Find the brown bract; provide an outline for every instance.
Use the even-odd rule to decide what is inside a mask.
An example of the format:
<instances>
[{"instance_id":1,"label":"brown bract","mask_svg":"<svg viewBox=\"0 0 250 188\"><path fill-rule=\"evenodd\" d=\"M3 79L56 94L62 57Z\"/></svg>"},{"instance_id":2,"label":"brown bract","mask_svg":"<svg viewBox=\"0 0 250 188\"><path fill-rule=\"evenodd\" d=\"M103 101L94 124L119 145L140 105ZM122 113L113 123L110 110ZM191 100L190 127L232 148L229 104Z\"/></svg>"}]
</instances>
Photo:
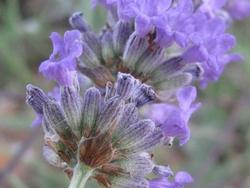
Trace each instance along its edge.
<instances>
[{"instance_id":1,"label":"brown bract","mask_svg":"<svg viewBox=\"0 0 250 188\"><path fill-rule=\"evenodd\" d=\"M113 147L112 149L112 139L110 133L106 132L95 137L83 139L80 143L79 146L79 160L86 165L92 167L92 168L96 168L108 163L112 161L115 151Z\"/></svg>"}]
</instances>

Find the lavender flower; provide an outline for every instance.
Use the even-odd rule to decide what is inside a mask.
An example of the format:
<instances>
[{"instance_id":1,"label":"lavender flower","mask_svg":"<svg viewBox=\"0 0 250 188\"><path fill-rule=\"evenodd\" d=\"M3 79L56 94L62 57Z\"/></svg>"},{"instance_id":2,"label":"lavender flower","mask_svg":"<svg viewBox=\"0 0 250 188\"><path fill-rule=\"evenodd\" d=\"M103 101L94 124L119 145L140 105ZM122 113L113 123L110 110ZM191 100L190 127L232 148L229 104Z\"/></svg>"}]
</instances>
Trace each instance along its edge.
<instances>
[{"instance_id":1,"label":"lavender flower","mask_svg":"<svg viewBox=\"0 0 250 188\"><path fill-rule=\"evenodd\" d=\"M191 66L193 75L180 76L183 78L178 78L178 82L183 84L177 86L189 85L194 80L201 80L202 88L212 81L217 81L228 63L242 60L240 56L229 52L236 44L235 37L225 32L228 27L227 19L217 12L223 12L235 1L228 1L224 0L216 1L213 0L201 1L197 4L190 0L186 1L182 0L174 2L166 0L162 1L156 1L118 0L111 3L116 7L119 19L113 24L109 30L104 32L103 36L106 42L104 44L103 49L110 49L103 52L104 62L100 61L98 66L108 63L110 70L113 63L115 67L118 61L122 63L122 69L117 71L126 71L134 74L134 76L143 75L142 80L146 78L147 82L155 87L156 91L166 96L169 91L166 91L165 85L172 85L167 82L168 73L166 73L163 61L167 58L160 55L166 51L171 52L175 51L175 56L182 57L182 66L189 66L194 63L199 63L200 67L193 65ZM129 23L134 25L134 32L131 32L129 37L125 30L130 31L129 27L120 30L125 23ZM160 83L155 83L154 79L163 80L163 78L159 78L159 74L165 74L164 82ZM157 60L154 62L143 62L148 57ZM118 40L117 33L124 34L122 40ZM121 46L124 46L123 51L121 51ZM109 42L106 41L109 34ZM149 54L146 58L144 53ZM168 54L171 58L174 55ZM178 49L174 44L178 44ZM120 49L115 49L118 45ZM157 75L152 77L150 74ZM175 70L179 72L184 70ZM241 6L238 1L237 5ZM120 53L116 54L117 50ZM120 55L123 58L119 59ZM131 54L133 51L135 55ZM154 70L159 68L161 70ZM89 72L85 70L84 73ZM148 69L151 71L149 74Z\"/></svg>"},{"instance_id":2,"label":"lavender flower","mask_svg":"<svg viewBox=\"0 0 250 188\"><path fill-rule=\"evenodd\" d=\"M195 62L199 61L204 69L204 73L202 81L204 85L211 81L217 81L224 69L225 65L231 62L235 62L241 60L240 56L235 54L228 54L229 51L235 46L236 42L234 36L229 34L225 33L226 27L225 23L221 20L216 18L208 21L199 27L199 30L191 36L189 37L192 42L192 46L188 49L186 51L183 55L184 60L188 62Z\"/></svg>"},{"instance_id":3,"label":"lavender flower","mask_svg":"<svg viewBox=\"0 0 250 188\"><path fill-rule=\"evenodd\" d=\"M119 0L118 3L118 12L121 20L129 21L134 19L135 25L135 30L139 37L144 37L150 33L155 33L156 37L154 41L164 48L170 46L174 41L181 46L185 46L186 42L186 38L191 31L190 18L193 17L193 4L192 0L181 0L176 4L171 0L167 0L159 1L155 0L151 1L145 0L146 1L128 0Z\"/></svg>"},{"instance_id":4,"label":"lavender flower","mask_svg":"<svg viewBox=\"0 0 250 188\"><path fill-rule=\"evenodd\" d=\"M186 172L180 171L175 176L170 167L154 164L151 153L155 147L165 142L172 143L174 137L178 139L180 145L186 144L190 137L188 122L192 114L200 107L200 103L195 103L196 95L196 88L191 85L198 80L203 86L218 79L228 63L241 60L239 56L230 52L236 43L234 36L227 33L229 20L228 13L236 19L242 19L248 15L249 4L244 0L239 1L231 0L205 0L201 1L183 0L176 1L168 0L92 0L93 5L102 4L108 11L109 16L107 22L100 35L93 32L83 17L82 13L76 12L69 19L70 24L74 30L65 32L64 38L57 33L50 34L53 45L53 51L50 57L40 65L39 71L48 79L57 81L58 87L55 91L47 95L39 88L31 85L27 85L27 103L33 108L37 115L36 123L42 122L45 142L43 153L49 163L64 171L72 179L69 188L84 187L88 180L95 179L101 185L105 187L172 188L182 188L193 181L192 177ZM88 85L79 81L82 75L89 77L95 86L84 91ZM158 103L151 105L147 105L148 109L144 115L152 119L142 119L137 109L150 103ZM150 173L155 173L156 178L152 179L147 178ZM177 100L177 104L170 103L173 99Z\"/></svg>"},{"instance_id":5,"label":"lavender flower","mask_svg":"<svg viewBox=\"0 0 250 188\"><path fill-rule=\"evenodd\" d=\"M177 93L177 97L180 107L174 106L176 105L164 104L153 104L150 108L149 110L146 114L152 119L156 122L156 124L160 126L166 139L171 137L179 139L180 145L186 144L190 137L190 130L188 126L188 121L194 111L195 111L200 107L200 103L193 103L196 97L196 89L193 87L185 87L187 88L180 89Z\"/></svg>"},{"instance_id":6,"label":"lavender flower","mask_svg":"<svg viewBox=\"0 0 250 188\"><path fill-rule=\"evenodd\" d=\"M139 119L138 112L136 106L144 104L152 100L153 91L145 93L147 86L141 83L130 75L120 73L117 81L112 87L111 82L107 84L105 97L102 97L100 91L95 88L89 88L83 98L80 94L74 87L66 86L61 86L61 100L57 101L48 97L44 93L41 89L31 85L27 85L27 101L33 108L37 112L43 115L43 126L45 138L44 154L49 163L68 172L73 173L73 175L70 187L77 187L77 184L83 180L79 178L80 173L86 172L86 176L93 178L106 187L125 187L129 186L136 187L148 187L148 180L144 177L151 172L155 166L148 152L155 146L160 143L163 137L161 130L155 126L154 122L148 119Z\"/></svg>"},{"instance_id":7,"label":"lavender flower","mask_svg":"<svg viewBox=\"0 0 250 188\"><path fill-rule=\"evenodd\" d=\"M53 51L49 59L43 62L42 63L39 68L39 72L40 72L47 78L51 80L55 80L61 85L71 85L73 82L75 78L76 70L76 58L77 58L81 55L82 51L81 38L81 34L80 32L76 30L71 30L73 31L67 31L64 36L64 38L63 38L57 33L52 33L50 37L53 43Z\"/></svg>"},{"instance_id":8,"label":"lavender flower","mask_svg":"<svg viewBox=\"0 0 250 188\"><path fill-rule=\"evenodd\" d=\"M165 49L161 47L149 38L154 36L149 36L142 38L133 31L131 23L120 21L115 24L113 29L105 30L100 38L100 40L95 37L95 46L91 45L93 40L83 40L84 48L83 52L80 58L80 62L78 66L79 71L91 78L94 83L100 87L104 87L107 82L115 80L118 72L122 72L129 73L147 84L152 86L155 89L160 100L166 101L177 89L183 86L191 84L192 81L200 79L203 71L200 65L196 63L186 63L181 56L171 57L167 57L165 53ZM88 38L95 36L90 30L85 32L82 32L83 38ZM77 23L71 22L73 27L77 26ZM78 19L81 19L80 14Z\"/></svg>"},{"instance_id":9,"label":"lavender flower","mask_svg":"<svg viewBox=\"0 0 250 188\"><path fill-rule=\"evenodd\" d=\"M128 21L132 19L136 20L135 21L135 30L139 37L144 37L149 33L153 32L155 28L156 29L165 29L161 27L163 27L165 19L164 17L164 13L169 9L172 2L171 0L165 0L161 1L153 0L152 1L146 0L142 1L120 0L122 1L118 1L118 9L119 15L122 20Z\"/></svg>"}]
</instances>

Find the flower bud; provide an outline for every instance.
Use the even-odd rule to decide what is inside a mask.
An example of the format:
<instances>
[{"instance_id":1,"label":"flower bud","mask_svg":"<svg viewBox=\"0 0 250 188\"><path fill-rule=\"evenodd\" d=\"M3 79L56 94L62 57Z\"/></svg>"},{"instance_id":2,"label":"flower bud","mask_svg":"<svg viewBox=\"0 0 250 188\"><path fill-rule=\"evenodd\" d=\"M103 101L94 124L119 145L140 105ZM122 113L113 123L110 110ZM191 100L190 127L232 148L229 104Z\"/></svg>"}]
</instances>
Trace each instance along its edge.
<instances>
[{"instance_id":1,"label":"flower bud","mask_svg":"<svg viewBox=\"0 0 250 188\"><path fill-rule=\"evenodd\" d=\"M141 38L134 33L129 37L129 38L126 44L123 55L122 59L125 66L126 67L132 70L134 70L135 66L139 59L149 46L148 42L145 38Z\"/></svg>"},{"instance_id":2,"label":"flower bud","mask_svg":"<svg viewBox=\"0 0 250 188\"><path fill-rule=\"evenodd\" d=\"M156 93L154 91L152 87L145 84L140 84L135 90L131 98L131 102L132 100L136 105L138 107L155 100L157 99Z\"/></svg>"},{"instance_id":3,"label":"flower bud","mask_svg":"<svg viewBox=\"0 0 250 188\"><path fill-rule=\"evenodd\" d=\"M107 66L111 66L114 62L114 58L115 56L113 48L112 37L112 33L108 31L106 31L102 37L102 41L101 39L102 45L102 56L105 61L105 62Z\"/></svg>"},{"instance_id":4,"label":"flower bud","mask_svg":"<svg viewBox=\"0 0 250 188\"><path fill-rule=\"evenodd\" d=\"M83 107L83 111L82 132L85 137L89 137L88 136L90 133L91 128L96 125L96 122L97 116L99 113L101 105L101 95L99 91L95 88L91 88L87 90L84 97Z\"/></svg>"},{"instance_id":5,"label":"flower bud","mask_svg":"<svg viewBox=\"0 0 250 188\"><path fill-rule=\"evenodd\" d=\"M69 125L73 131L77 136L78 137L80 137L80 128L82 112L82 102L78 92L77 92L75 88L67 86L61 88L61 103L64 110L67 121Z\"/></svg>"},{"instance_id":6,"label":"flower bud","mask_svg":"<svg viewBox=\"0 0 250 188\"><path fill-rule=\"evenodd\" d=\"M129 74L121 73L119 71L118 75L116 91L116 94L120 96L126 100L129 98L130 98L131 95L134 90L135 84L136 84L136 80Z\"/></svg>"},{"instance_id":7,"label":"flower bud","mask_svg":"<svg viewBox=\"0 0 250 188\"><path fill-rule=\"evenodd\" d=\"M94 51L90 48L86 42L83 42L82 44L83 50L82 55L80 57L80 61L82 61L82 63L91 68L95 68L100 66L101 64L100 60L99 59Z\"/></svg>"},{"instance_id":8,"label":"flower bud","mask_svg":"<svg viewBox=\"0 0 250 188\"><path fill-rule=\"evenodd\" d=\"M68 124L64 113L60 106L56 102L52 101L48 101L44 106L43 108L44 116L45 120L53 127L56 132L60 137L65 145L66 145L71 149L74 151L76 151L77 147L77 138Z\"/></svg>"},{"instance_id":9,"label":"flower bud","mask_svg":"<svg viewBox=\"0 0 250 188\"><path fill-rule=\"evenodd\" d=\"M119 21L114 28L113 37L113 44L115 52L118 56L121 56L123 53L125 46L130 35L133 31L132 24L131 24L127 22Z\"/></svg>"},{"instance_id":10,"label":"flower bud","mask_svg":"<svg viewBox=\"0 0 250 188\"><path fill-rule=\"evenodd\" d=\"M26 98L26 102L30 105L31 105L34 110L39 114L43 114L43 106L46 101L48 101L48 97L45 94L41 89L37 87L32 85L33 84L28 84L26 87L27 96Z\"/></svg>"},{"instance_id":11,"label":"flower bud","mask_svg":"<svg viewBox=\"0 0 250 188\"><path fill-rule=\"evenodd\" d=\"M102 57L101 42L97 36L96 35L96 34L90 31L88 31L82 34L83 41L87 44L87 45L95 54L98 58L99 59L103 58Z\"/></svg>"},{"instance_id":12,"label":"flower bud","mask_svg":"<svg viewBox=\"0 0 250 188\"><path fill-rule=\"evenodd\" d=\"M50 164L58 168L62 168L62 169L66 167L67 165L68 164L64 162L51 148L45 145L43 148L43 155L48 162Z\"/></svg>"},{"instance_id":13,"label":"flower bud","mask_svg":"<svg viewBox=\"0 0 250 188\"><path fill-rule=\"evenodd\" d=\"M83 17L83 13L81 12L75 12L75 14L74 12L70 18L69 17L69 22L72 28L80 30L82 32L86 32L88 29L89 31L89 29L86 22Z\"/></svg>"}]
</instances>

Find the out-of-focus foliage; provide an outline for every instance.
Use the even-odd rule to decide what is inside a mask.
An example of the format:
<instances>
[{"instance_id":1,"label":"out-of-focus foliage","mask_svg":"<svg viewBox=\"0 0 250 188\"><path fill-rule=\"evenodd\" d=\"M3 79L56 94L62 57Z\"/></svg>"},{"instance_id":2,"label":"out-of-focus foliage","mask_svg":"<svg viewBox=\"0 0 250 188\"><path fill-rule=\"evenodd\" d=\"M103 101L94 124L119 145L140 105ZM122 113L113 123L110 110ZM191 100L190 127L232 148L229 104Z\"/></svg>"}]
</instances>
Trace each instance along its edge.
<instances>
[{"instance_id":1,"label":"out-of-focus foliage","mask_svg":"<svg viewBox=\"0 0 250 188\"><path fill-rule=\"evenodd\" d=\"M225 74L219 82L211 85L204 91L200 90L200 100L204 105L191 121L192 139L188 144L181 148L176 145L172 148L159 151L155 159L165 164L169 163L175 171L185 169L194 175L195 183L190 187L203 188L245 188L250 187L250 147L250 131L249 127L250 117L250 52L250 20L240 23L235 23L233 30L238 39L238 46L235 50L243 54L245 58L245 63L238 63L232 64L225 70ZM25 94L24 90L26 82L32 82L43 87L49 86L37 71L38 66L42 60L47 58L51 50L51 46L48 36L53 31L62 32L69 27L67 19L73 11L82 11L93 28L97 30L105 21L105 13L99 6L96 10L90 9L90 3L86 0L74 0L70 1L64 0L6 0L0 2L0 129L0 174L19 149L23 143L30 139L30 135L33 133L30 124L34 116L25 103ZM0 187L22 188L31 187L67 187L68 180L65 175L48 165L42 157L41 151L42 143L42 135L41 133L33 139L31 148L26 152L18 165L5 179L5 183L0 182Z\"/></svg>"}]
</instances>

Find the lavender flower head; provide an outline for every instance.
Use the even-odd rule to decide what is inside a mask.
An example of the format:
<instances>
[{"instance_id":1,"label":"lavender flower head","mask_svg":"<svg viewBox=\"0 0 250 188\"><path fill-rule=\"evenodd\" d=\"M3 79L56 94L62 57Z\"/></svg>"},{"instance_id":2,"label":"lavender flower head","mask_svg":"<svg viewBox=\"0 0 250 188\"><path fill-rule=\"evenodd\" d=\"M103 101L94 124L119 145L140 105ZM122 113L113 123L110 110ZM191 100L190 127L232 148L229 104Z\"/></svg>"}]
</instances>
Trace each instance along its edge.
<instances>
[{"instance_id":1,"label":"lavender flower head","mask_svg":"<svg viewBox=\"0 0 250 188\"><path fill-rule=\"evenodd\" d=\"M44 148L44 154L49 163L66 171L69 175L73 174L71 183L69 187L77 187L78 183L83 184L79 178L79 173L86 172L86 175L95 179L101 184L106 187L126 187L130 186L135 187L148 187L150 181L145 178L147 174L151 173L155 165L151 159L150 152L153 147L161 143L163 136L161 130L157 128L152 120L148 119L142 119L138 116L138 112L136 106L145 104L150 101L152 95L145 91L146 86L135 79L131 75L123 74L119 74L118 80L113 86L108 82L105 96L102 96L99 90L93 87L88 89L83 97L76 88L69 86L61 86L61 101L50 98L40 89L31 85L27 86L28 95L27 102L32 106L35 111L39 111L43 116L43 126L45 143Z\"/></svg>"},{"instance_id":2,"label":"lavender flower head","mask_svg":"<svg viewBox=\"0 0 250 188\"><path fill-rule=\"evenodd\" d=\"M30 84L27 87L27 103L33 108L37 115L36 123L42 123L45 144L43 150L44 156L50 164L66 172L70 179L70 188L84 187L88 180L95 180L103 187L159 188L182 188L187 184L192 183L193 179L187 172L179 171L174 175L169 166L157 165L153 159L153 148L166 144L172 145L174 138L178 139L180 147L187 143L191 136L188 124L191 115L200 107L200 103L195 102L197 95L195 84L203 87L212 82L218 80L227 64L241 60L240 56L230 52L236 43L235 37L228 32L229 20L236 19L242 19L249 15L248 4L245 0L238 1L230 0L206 0L202 1L182 0L177 1L167 0L92 0L94 6L100 4L106 8L109 16L106 24L99 35L93 32L80 12L73 13L69 20L71 26L74 30L66 31L63 37L54 32L50 37L53 44L53 50L48 60L41 63L39 70L47 79L56 81L57 85L55 90L47 95L43 90ZM91 80L93 87L87 88L88 84L79 80L84 74ZM141 106L147 110L140 111Z\"/></svg>"},{"instance_id":3,"label":"lavender flower head","mask_svg":"<svg viewBox=\"0 0 250 188\"><path fill-rule=\"evenodd\" d=\"M150 41L153 41L161 47L162 47L169 52L175 51L174 52L184 58L185 62L189 64L191 63L198 62L204 70L204 75L197 78L200 80L203 87L212 81L217 81L223 72L224 68L228 63L233 62L241 61L241 57L235 54L231 54L231 50L235 45L235 40L233 35L227 33L229 17L225 20L225 15L228 14L230 7L242 7L243 1L246 6L245 10L239 11L235 10L230 12L247 15L250 11L245 0L237 1L222 0L216 1L211 0L197 1L194 2L190 0L170 1L148 1L126 0L117 0L116 2L112 1L112 5L116 5L117 9L117 14L121 21L132 22L135 28L135 32L138 37L145 38ZM224 16L223 16L216 12L224 12ZM176 43L180 48L176 50ZM215 40L219 35L220 39ZM168 56L172 56L170 53ZM212 48L216 50L211 50Z\"/></svg>"}]
</instances>

